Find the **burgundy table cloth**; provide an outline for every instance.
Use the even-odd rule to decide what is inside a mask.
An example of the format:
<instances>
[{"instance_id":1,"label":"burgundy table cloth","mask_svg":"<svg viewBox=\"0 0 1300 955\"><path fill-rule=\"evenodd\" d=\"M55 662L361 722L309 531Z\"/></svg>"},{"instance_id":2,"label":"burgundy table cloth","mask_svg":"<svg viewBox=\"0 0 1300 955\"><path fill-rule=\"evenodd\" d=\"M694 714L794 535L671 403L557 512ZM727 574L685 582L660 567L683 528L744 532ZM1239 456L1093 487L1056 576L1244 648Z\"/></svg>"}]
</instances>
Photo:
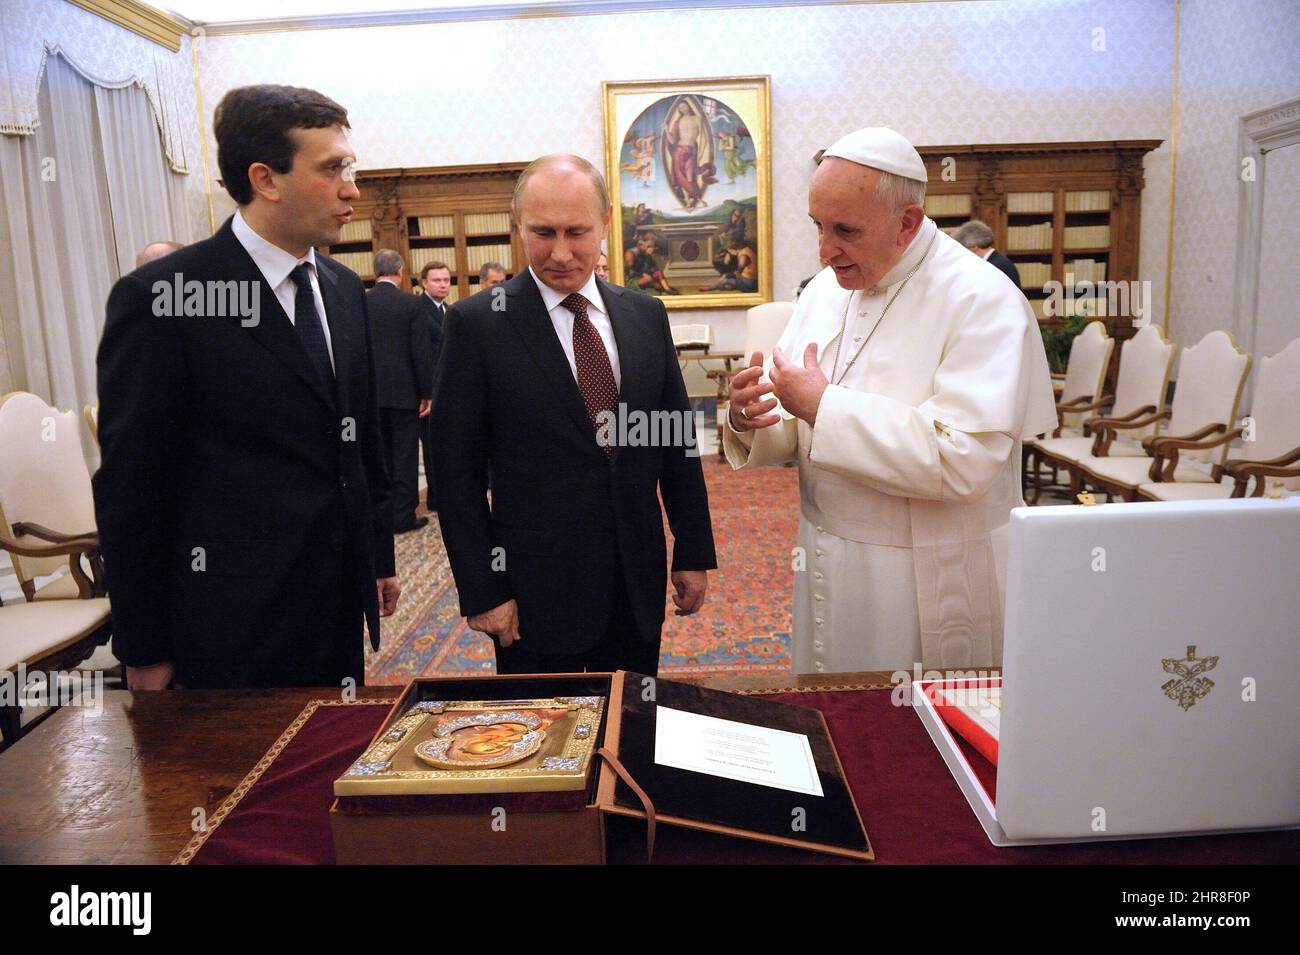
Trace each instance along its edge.
<instances>
[{"instance_id":1,"label":"burgundy table cloth","mask_svg":"<svg viewBox=\"0 0 1300 955\"><path fill-rule=\"evenodd\" d=\"M1094 863L1161 864L1294 863L1300 859L1300 832L1275 832L1134 841L1004 848L991 845L916 714L908 707L894 707L887 689L782 693L764 698L820 709L825 716L879 864L935 864ZM319 701L308 706L211 820L209 832L197 836L175 861L208 864L236 863L327 864L334 862L328 811L333 799L333 783L359 755L382 723L392 701L343 703ZM857 864L851 860L661 825L656 836L655 863L824 863ZM644 862L644 824L637 819L607 818L609 862ZM984 762L972 749L965 750L968 760ZM986 764L975 767L985 775L993 770Z\"/></svg>"}]
</instances>

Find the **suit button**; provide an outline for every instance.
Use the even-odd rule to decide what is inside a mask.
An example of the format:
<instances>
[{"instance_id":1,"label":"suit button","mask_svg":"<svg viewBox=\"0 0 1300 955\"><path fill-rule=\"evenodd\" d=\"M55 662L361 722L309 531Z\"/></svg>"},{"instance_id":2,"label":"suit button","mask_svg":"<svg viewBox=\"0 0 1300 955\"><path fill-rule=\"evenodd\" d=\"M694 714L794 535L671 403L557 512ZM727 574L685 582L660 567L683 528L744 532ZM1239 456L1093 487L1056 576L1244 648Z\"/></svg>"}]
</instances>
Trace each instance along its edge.
<instances>
[{"instance_id":1,"label":"suit button","mask_svg":"<svg viewBox=\"0 0 1300 955\"><path fill-rule=\"evenodd\" d=\"M343 489L347 489L349 485L347 479L343 477L339 477L339 486Z\"/></svg>"}]
</instances>

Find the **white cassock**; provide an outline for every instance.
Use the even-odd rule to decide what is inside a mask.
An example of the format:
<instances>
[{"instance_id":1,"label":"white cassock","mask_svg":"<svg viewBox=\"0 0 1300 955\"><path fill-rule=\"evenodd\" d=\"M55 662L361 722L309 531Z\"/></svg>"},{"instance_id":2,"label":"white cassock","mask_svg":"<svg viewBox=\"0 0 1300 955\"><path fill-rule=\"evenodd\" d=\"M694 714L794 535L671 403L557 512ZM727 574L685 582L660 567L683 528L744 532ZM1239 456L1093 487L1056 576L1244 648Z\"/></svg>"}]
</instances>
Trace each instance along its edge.
<instances>
[{"instance_id":1,"label":"white cassock","mask_svg":"<svg viewBox=\"0 0 1300 955\"><path fill-rule=\"evenodd\" d=\"M1023 504L1020 482L1021 439L1056 427L1054 398L1037 320L1023 294L1000 272L946 236L927 218L896 267L871 291L842 290L829 267L816 276L803 293L778 345L791 361L801 365L806 345L816 342L821 367L829 381L813 429L780 407L780 423L745 435L724 428L724 451L733 469L797 461L800 476L801 510L797 541L807 565L795 574L793 656L795 673L876 670L987 667L1001 664L1006 530L1011 508Z\"/></svg>"}]
</instances>

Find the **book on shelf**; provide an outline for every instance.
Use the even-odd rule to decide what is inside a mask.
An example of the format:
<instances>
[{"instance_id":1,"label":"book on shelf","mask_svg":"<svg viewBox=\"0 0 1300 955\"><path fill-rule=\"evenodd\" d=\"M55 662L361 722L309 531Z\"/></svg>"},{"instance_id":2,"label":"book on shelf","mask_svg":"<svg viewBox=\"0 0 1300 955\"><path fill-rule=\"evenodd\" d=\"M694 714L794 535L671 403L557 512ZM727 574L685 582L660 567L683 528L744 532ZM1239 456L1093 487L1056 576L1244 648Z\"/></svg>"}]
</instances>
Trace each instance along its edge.
<instances>
[{"instance_id":1,"label":"book on shelf","mask_svg":"<svg viewBox=\"0 0 1300 955\"><path fill-rule=\"evenodd\" d=\"M364 276L373 274L373 254L369 252L332 252L330 257L359 275Z\"/></svg>"},{"instance_id":2,"label":"book on shelf","mask_svg":"<svg viewBox=\"0 0 1300 955\"><path fill-rule=\"evenodd\" d=\"M1051 279L1051 264L1044 262L1024 262L1017 263L1016 267L1020 275L1022 289L1043 289Z\"/></svg>"},{"instance_id":3,"label":"book on shelf","mask_svg":"<svg viewBox=\"0 0 1300 955\"><path fill-rule=\"evenodd\" d=\"M412 274L418 276L420 271L428 262L441 261L448 265L449 270L454 268L455 251L453 246L449 244L444 246L422 247L414 247L410 249L409 260L409 267Z\"/></svg>"},{"instance_id":4,"label":"book on shelf","mask_svg":"<svg viewBox=\"0 0 1300 955\"><path fill-rule=\"evenodd\" d=\"M506 211L498 212L466 213L463 218L466 235L484 235L509 234L511 228L510 213Z\"/></svg>"},{"instance_id":5,"label":"book on shelf","mask_svg":"<svg viewBox=\"0 0 1300 955\"><path fill-rule=\"evenodd\" d=\"M371 221L367 219L357 219L345 224L341 230L338 244L371 241L372 237Z\"/></svg>"},{"instance_id":6,"label":"book on shelf","mask_svg":"<svg viewBox=\"0 0 1300 955\"><path fill-rule=\"evenodd\" d=\"M1111 207L1110 192L1106 190L1067 192L1065 196L1065 212L1109 212Z\"/></svg>"},{"instance_id":7,"label":"book on shelf","mask_svg":"<svg viewBox=\"0 0 1300 955\"><path fill-rule=\"evenodd\" d=\"M1053 225L1049 222L1044 222L1031 225L1015 226L1007 226L1007 244L1008 250L1042 250L1051 249L1053 242Z\"/></svg>"},{"instance_id":8,"label":"book on shelf","mask_svg":"<svg viewBox=\"0 0 1300 955\"><path fill-rule=\"evenodd\" d=\"M470 273L476 273L488 262L499 262L508 273L512 267L512 246L508 243L490 245L475 245L467 246L467 267Z\"/></svg>"},{"instance_id":9,"label":"book on shelf","mask_svg":"<svg viewBox=\"0 0 1300 955\"><path fill-rule=\"evenodd\" d=\"M1089 258L1084 258L1066 261L1064 268L1066 285L1075 284L1086 281L1091 282L1101 282L1106 280L1106 261Z\"/></svg>"},{"instance_id":10,"label":"book on shelf","mask_svg":"<svg viewBox=\"0 0 1300 955\"><path fill-rule=\"evenodd\" d=\"M972 207L970 194L952 194L950 195L926 195L924 207L926 214L931 217L962 216L970 216Z\"/></svg>"},{"instance_id":11,"label":"book on shelf","mask_svg":"<svg viewBox=\"0 0 1300 955\"><path fill-rule=\"evenodd\" d=\"M1101 225L1079 226L1067 226L1064 230L1064 245L1066 249L1077 248L1097 248L1110 246L1110 228L1108 224Z\"/></svg>"},{"instance_id":12,"label":"book on shelf","mask_svg":"<svg viewBox=\"0 0 1300 955\"><path fill-rule=\"evenodd\" d=\"M1030 214L1041 213L1048 214L1052 213L1054 196L1052 191L1043 192L1007 193L1007 214Z\"/></svg>"},{"instance_id":13,"label":"book on shelf","mask_svg":"<svg viewBox=\"0 0 1300 955\"><path fill-rule=\"evenodd\" d=\"M417 228L417 235L421 237L444 238L454 238L454 217L448 213L443 215L421 216L415 217Z\"/></svg>"}]
</instances>

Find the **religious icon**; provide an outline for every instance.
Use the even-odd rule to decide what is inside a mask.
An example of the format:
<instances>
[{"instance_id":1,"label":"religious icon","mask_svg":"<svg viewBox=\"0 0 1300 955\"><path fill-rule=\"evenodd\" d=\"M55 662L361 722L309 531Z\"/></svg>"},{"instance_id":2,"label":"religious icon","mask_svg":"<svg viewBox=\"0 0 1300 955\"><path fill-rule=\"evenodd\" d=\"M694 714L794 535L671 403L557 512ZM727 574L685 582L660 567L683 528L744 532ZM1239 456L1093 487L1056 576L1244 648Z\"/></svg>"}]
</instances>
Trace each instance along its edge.
<instances>
[{"instance_id":1,"label":"religious icon","mask_svg":"<svg viewBox=\"0 0 1300 955\"><path fill-rule=\"evenodd\" d=\"M615 220L612 224L610 263L614 281L636 290L664 298L666 307L749 306L771 298L771 261L770 162L768 148L768 78L742 77L716 80L604 84L608 169Z\"/></svg>"},{"instance_id":2,"label":"religious icon","mask_svg":"<svg viewBox=\"0 0 1300 955\"><path fill-rule=\"evenodd\" d=\"M393 722L335 784L335 795L404 794L575 790L585 786L603 715L604 697L567 697L538 700L418 702Z\"/></svg>"}]
</instances>

